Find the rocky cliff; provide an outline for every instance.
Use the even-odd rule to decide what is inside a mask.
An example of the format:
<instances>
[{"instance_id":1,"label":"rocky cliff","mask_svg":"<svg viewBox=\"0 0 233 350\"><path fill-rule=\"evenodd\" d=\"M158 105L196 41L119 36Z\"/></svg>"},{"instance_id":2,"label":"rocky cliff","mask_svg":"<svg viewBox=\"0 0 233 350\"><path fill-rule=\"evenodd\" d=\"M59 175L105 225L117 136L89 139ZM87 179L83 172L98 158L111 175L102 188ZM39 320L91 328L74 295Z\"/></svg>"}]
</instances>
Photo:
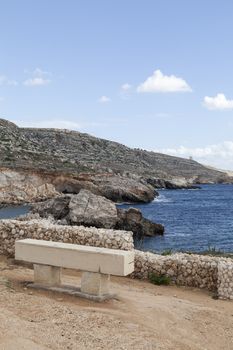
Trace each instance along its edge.
<instances>
[{"instance_id":1,"label":"rocky cliff","mask_svg":"<svg viewBox=\"0 0 233 350\"><path fill-rule=\"evenodd\" d=\"M98 173L127 175L131 174L145 178L157 178L164 179L183 178L192 183L219 182L226 182L232 180L226 173L213 169L208 168L192 160L175 157L139 149L132 149L121 144L114 142L94 137L87 134L69 130L20 128L8 121L0 118L0 167L38 171L54 172L68 174L75 176L80 176L80 173L87 174L94 174Z\"/></svg>"}]
</instances>

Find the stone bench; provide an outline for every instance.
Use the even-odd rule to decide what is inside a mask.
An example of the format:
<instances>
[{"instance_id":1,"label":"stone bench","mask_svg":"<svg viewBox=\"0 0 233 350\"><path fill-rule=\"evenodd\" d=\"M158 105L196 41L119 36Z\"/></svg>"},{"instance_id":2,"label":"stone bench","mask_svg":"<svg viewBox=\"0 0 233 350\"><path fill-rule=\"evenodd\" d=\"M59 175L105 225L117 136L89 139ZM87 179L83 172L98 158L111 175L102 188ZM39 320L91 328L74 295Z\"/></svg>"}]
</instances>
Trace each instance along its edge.
<instances>
[{"instance_id":1,"label":"stone bench","mask_svg":"<svg viewBox=\"0 0 233 350\"><path fill-rule=\"evenodd\" d=\"M87 246L41 240L29 239L15 241L15 259L26 262L33 263L34 267L34 283L29 285L31 288L40 288L60 292L65 292L69 294L83 297L97 301L102 301L116 296L109 293L109 287L110 275L123 276L128 275L134 271L134 252ZM61 284L61 268L75 269L83 271L81 281L81 288L78 288Z\"/></svg>"}]
</instances>

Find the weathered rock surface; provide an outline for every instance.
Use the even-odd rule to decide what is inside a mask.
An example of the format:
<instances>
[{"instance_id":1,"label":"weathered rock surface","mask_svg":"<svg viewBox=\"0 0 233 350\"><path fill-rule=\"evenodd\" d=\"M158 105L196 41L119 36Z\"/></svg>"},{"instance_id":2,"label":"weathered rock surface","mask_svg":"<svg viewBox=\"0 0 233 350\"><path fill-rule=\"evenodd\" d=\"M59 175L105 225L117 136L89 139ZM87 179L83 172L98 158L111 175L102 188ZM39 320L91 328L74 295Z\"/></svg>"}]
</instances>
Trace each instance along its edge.
<instances>
[{"instance_id":1,"label":"weathered rock surface","mask_svg":"<svg viewBox=\"0 0 233 350\"><path fill-rule=\"evenodd\" d=\"M148 202L154 199L156 193L152 186L142 182L140 179L132 179L121 176L107 175L101 176L83 175L78 178L56 174L50 174L43 172L37 172L6 169L0 169L0 204L15 204L25 202L31 202L38 201L57 196L61 193L65 193L78 194L81 189L86 189L97 195L101 195L111 200L118 202L126 201L129 202Z\"/></svg>"},{"instance_id":2,"label":"weathered rock surface","mask_svg":"<svg viewBox=\"0 0 233 350\"><path fill-rule=\"evenodd\" d=\"M97 196L89 191L85 190L81 190L76 196L72 196L69 205L69 209L68 220L73 224L88 226L102 227L107 228L115 228L118 218L117 217L117 210L115 204L111 201L101 196Z\"/></svg>"},{"instance_id":3,"label":"weathered rock surface","mask_svg":"<svg viewBox=\"0 0 233 350\"><path fill-rule=\"evenodd\" d=\"M148 184L149 184L155 188L158 189L199 189L202 187L195 185L191 184L190 182L183 178L175 178L171 180L162 179L158 178L147 178L146 180Z\"/></svg>"},{"instance_id":4,"label":"weathered rock surface","mask_svg":"<svg viewBox=\"0 0 233 350\"><path fill-rule=\"evenodd\" d=\"M54 179L53 182L54 185L59 192L77 194L81 189L85 189L90 191L95 194L103 196L115 202L141 202L146 203L152 201L158 193L154 189L152 186L142 179L138 177L133 178L125 176L110 174L105 174L101 175L95 174L97 175L83 175L78 178L75 178L60 176Z\"/></svg>"},{"instance_id":5,"label":"weathered rock surface","mask_svg":"<svg viewBox=\"0 0 233 350\"><path fill-rule=\"evenodd\" d=\"M97 176L93 178L93 182L98 188L102 196L103 196L115 202L142 202L146 203L153 200L157 194L152 186L130 178L119 176L107 176L101 177Z\"/></svg>"},{"instance_id":6,"label":"weathered rock surface","mask_svg":"<svg viewBox=\"0 0 233 350\"><path fill-rule=\"evenodd\" d=\"M127 209L129 210L118 209L118 222L116 228L123 229L125 230L134 232L137 237L139 238L144 236L148 236L163 235L164 233L164 226L160 224L155 223L143 217L141 211L138 209L132 208Z\"/></svg>"},{"instance_id":7,"label":"weathered rock surface","mask_svg":"<svg viewBox=\"0 0 233 350\"><path fill-rule=\"evenodd\" d=\"M7 169L2 169L0 172L0 204L16 204L29 202L40 201L46 199L55 197L60 195L52 184L47 182L39 176L35 174L31 173L26 173L18 172Z\"/></svg>"},{"instance_id":8,"label":"weathered rock surface","mask_svg":"<svg viewBox=\"0 0 233 350\"><path fill-rule=\"evenodd\" d=\"M56 220L61 220L65 218L66 218L69 213L69 205L71 198L69 195L65 195L52 199L50 199L46 201L38 203L32 205L32 213L37 213L42 217L47 219L50 215L51 216Z\"/></svg>"}]
</instances>

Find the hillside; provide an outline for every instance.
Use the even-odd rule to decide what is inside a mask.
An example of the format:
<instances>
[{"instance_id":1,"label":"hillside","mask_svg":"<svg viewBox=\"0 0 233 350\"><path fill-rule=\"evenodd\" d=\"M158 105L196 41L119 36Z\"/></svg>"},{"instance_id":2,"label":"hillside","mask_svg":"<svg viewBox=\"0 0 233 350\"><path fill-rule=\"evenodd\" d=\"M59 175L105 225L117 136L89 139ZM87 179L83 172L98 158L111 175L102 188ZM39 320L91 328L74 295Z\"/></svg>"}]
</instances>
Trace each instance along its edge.
<instances>
[{"instance_id":1,"label":"hillside","mask_svg":"<svg viewBox=\"0 0 233 350\"><path fill-rule=\"evenodd\" d=\"M183 177L194 182L215 182L228 181L227 175L223 172L206 167L192 160L175 157L139 149L133 149L125 146L119 143L97 138L87 134L74 131L55 129L45 129L19 128L14 124L4 119L0 119L0 167L20 169L40 170L54 172L59 172L76 175L82 173L96 173L111 172L123 174L127 172L145 177L154 177L170 179L177 177Z\"/></svg>"}]
</instances>

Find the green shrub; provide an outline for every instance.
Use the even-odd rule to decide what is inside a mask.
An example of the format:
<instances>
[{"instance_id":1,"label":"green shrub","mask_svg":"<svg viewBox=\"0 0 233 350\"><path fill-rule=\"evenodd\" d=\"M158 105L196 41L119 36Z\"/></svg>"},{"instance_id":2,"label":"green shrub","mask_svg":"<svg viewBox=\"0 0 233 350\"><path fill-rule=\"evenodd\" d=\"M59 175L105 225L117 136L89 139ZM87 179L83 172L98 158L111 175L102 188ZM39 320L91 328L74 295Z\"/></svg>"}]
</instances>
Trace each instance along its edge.
<instances>
[{"instance_id":1,"label":"green shrub","mask_svg":"<svg viewBox=\"0 0 233 350\"><path fill-rule=\"evenodd\" d=\"M165 275L158 275L154 273L150 273L149 276L149 281L154 284L157 285L169 285L171 281L170 277Z\"/></svg>"},{"instance_id":2,"label":"green shrub","mask_svg":"<svg viewBox=\"0 0 233 350\"><path fill-rule=\"evenodd\" d=\"M168 249L164 250L161 254L163 256L171 255L172 253L172 249Z\"/></svg>"}]
</instances>

